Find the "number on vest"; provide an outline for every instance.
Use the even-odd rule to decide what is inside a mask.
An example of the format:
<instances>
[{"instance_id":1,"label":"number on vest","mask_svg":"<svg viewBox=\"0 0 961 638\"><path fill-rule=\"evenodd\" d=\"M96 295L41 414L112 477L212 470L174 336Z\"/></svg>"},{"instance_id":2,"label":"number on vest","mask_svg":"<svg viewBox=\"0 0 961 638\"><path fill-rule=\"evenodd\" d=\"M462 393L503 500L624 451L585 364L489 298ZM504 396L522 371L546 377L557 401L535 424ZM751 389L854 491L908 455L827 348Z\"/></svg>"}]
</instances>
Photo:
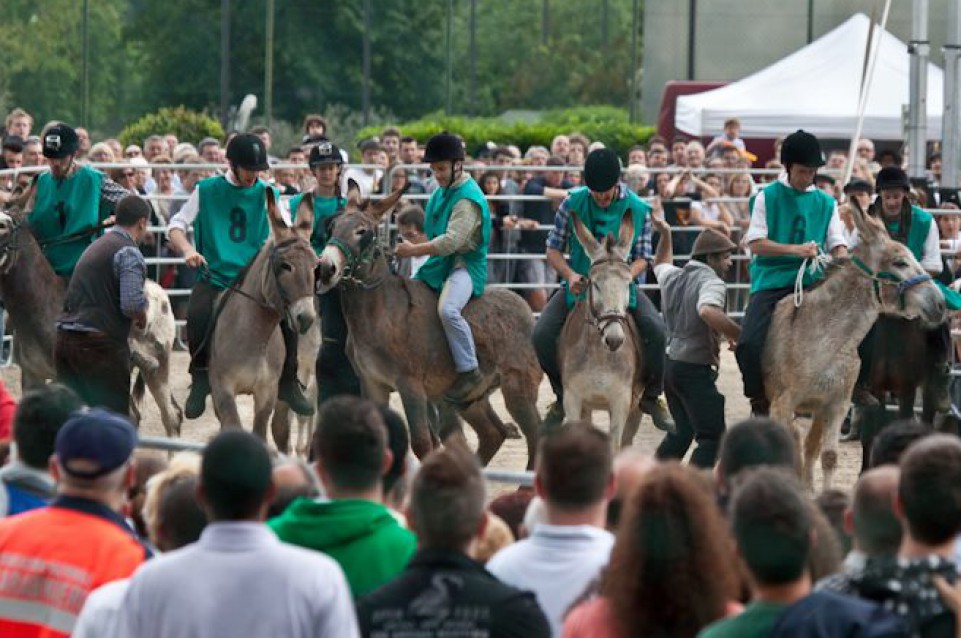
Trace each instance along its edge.
<instances>
[{"instance_id":1,"label":"number on vest","mask_svg":"<svg viewBox=\"0 0 961 638\"><path fill-rule=\"evenodd\" d=\"M797 215L794 220L791 236L790 244L799 244L803 243L806 235L806 218L802 215Z\"/></svg>"},{"instance_id":2,"label":"number on vest","mask_svg":"<svg viewBox=\"0 0 961 638\"><path fill-rule=\"evenodd\" d=\"M56 203L55 209L58 215L58 219L60 227L60 231L63 232L65 229L67 221L67 217L66 204L64 201L61 201Z\"/></svg>"},{"instance_id":3,"label":"number on vest","mask_svg":"<svg viewBox=\"0 0 961 638\"><path fill-rule=\"evenodd\" d=\"M228 234L230 238L233 242L240 243L245 241L247 233L247 216L245 210L239 207L236 207L231 210L229 215L230 223Z\"/></svg>"}]
</instances>

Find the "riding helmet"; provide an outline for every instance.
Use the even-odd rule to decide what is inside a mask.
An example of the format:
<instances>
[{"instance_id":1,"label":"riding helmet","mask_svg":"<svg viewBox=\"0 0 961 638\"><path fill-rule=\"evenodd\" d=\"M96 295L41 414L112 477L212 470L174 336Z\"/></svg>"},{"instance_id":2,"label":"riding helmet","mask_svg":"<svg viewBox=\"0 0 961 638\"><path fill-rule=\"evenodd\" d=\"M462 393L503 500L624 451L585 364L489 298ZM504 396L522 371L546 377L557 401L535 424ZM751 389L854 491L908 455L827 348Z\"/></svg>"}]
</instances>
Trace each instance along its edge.
<instances>
[{"instance_id":1,"label":"riding helmet","mask_svg":"<svg viewBox=\"0 0 961 638\"><path fill-rule=\"evenodd\" d=\"M718 253L732 252L737 250L737 245L732 242L727 236L713 229L705 229L700 232L695 241L691 252L692 256L703 256Z\"/></svg>"},{"instance_id":2,"label":"riding helmet","mask_svg":"<svg viewBox=\"0 0 961 638\"><path fill-rule=\"evenodd\" d=\"M227 145L226 156L229 162L237 167L253 171L262 171L269 170L269 166L266 148L260 138L250 133L236 135Z\"/></svg>"},{"instance_id":3,"label":"riding helmet","mask_svg":"<svg viewBox=\"0 0 961 638\"><path fill-rule=\"evenodd\" d=\"M335 164L339 165L343 164L343 158L339 148L334 144L325 138L320 138L311 149L308 162L310 168L322 165Z\"/></svg>"},{"instance_id":4,"label":"riding helmet","mask_svg":"<svg viewBox=\"0 0 961 638\"><path fill-rule=\"evenodd\" d=\"M65 124L58 124L51 127L43 134L42 145L42 150L44 157L52 159L59 159L64 158L77 152L79 148L79 139L75 130L71 127Z\"/></svg>"},{"instance_id":5,"label":"riding helmet","mask_svg":"<svg viewBox=\"0 0 961 638\"><path fill-rule=\"evenodd\" d=\"M605 192L609 190L619 181L621 173L621 166L619 158L613 150L606 148L599 148L589 153L585 159L583 175L584 182L591 191L598 192Z\"/></svg>"},{"instance_id":6,"label":"riding helmet","mask_svg":"<svg viewBox=\"0 0 961 638\"><path fill-rule=\"evenodd\" d=\"M457 136L445 131L430 138L426 144L423 162L430 163L444 161L448 161L465 160L465 155L464 148L460 138Z\"/></svg>"},{"instance_id":7,"label":"riding helmet","mask_svg":"<svg viewBox=\"0 0 961 638\"><path fill-rule=\"evenodd\" d=\"M816 168L825 165L826 163L817 138L811 134L799 129L785 138L781 148L781 163L785 166L792 164L798 164L809 167Z\"/></svg>"},{"instance_id":8,"label":"riding helmet","mask_svg":"<svg viewBox=\"0 0 961 638\"><path fill-rule=\"evenodd\" d=\"M905 171L899 167L895 166L888 166L883 168L878 172L876 180L876 192L880 193L884 190L902 189L906 192L910 192L910 181Z\"/></svg>"}]
</instances>

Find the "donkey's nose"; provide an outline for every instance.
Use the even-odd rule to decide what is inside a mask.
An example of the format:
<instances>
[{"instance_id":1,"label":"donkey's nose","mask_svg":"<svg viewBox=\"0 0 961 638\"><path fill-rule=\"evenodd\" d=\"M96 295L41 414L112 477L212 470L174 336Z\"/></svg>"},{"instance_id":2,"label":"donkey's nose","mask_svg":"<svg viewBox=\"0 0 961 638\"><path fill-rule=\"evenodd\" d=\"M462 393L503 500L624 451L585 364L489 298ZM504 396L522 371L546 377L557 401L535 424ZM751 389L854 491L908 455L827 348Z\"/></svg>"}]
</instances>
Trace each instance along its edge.
<instances>
[{"instance_id":1,"label":"donkey's nose","mask_svg":"<svg viewBox=\"0 0 961 638\"><path fill-rule=\"evenodd\" d=\"M624 336L620 334L609 333L604 336L604 340L605 344L611 352L617 351L622 344L624 340Z\"/></svg>"},{"instance_id":2,"label":"donkey's nose","mask_svg":"<svg viewBox=\"0 0 961 638\"><path fill-rule=\"evenodd\" d=\"M328 283L334 275L336 271L336 266L330 259L321 258L318 263L315 269L315 278L324 283Z\"/></svg>"}]
</instances>

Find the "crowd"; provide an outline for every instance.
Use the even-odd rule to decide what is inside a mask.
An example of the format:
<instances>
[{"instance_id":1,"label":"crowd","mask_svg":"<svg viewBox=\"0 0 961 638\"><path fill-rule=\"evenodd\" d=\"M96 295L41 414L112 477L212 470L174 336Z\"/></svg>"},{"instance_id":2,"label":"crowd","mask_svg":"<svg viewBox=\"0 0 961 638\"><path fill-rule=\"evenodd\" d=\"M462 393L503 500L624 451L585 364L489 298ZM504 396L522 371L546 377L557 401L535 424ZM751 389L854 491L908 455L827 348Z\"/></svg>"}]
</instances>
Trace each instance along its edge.
<instances>
[{"instance_id":1,"label":"crowd","mask_svg":"<svg viewBox=\"0 0 961 638\"><path fill-rule=\"evenodd\" d=\"M762 417L768 409L760 362L774 304L792 291L801 261L829 252L839 263L859 240L854 226L865 206L930 274L954 280L950 253L961 224L950 215L934 219L914 203L951 207L930 184L912 184L891 154L875 165L870 141L859 143L853 180L842 186L820 167L842 168L847 159L801 130L778 142L783 172L755 185L736 119L712 142L652 139L623 158L578 134L555 137L550 149L491 145L468 157L460 138L443 132L423 147L394 128L360 145L363 166L344 168L343 152L327 139L323 117L306 118L303 143L278 160L265 128L190 146L157 132L140 147L91 142L85 131L54 122L34 141L30 115L16 109L5 122L4 163L19 168L33 140L51 170L39 178L34 234L60 242L46 254L57 274L70 279L55 355L59 381L25 395L14 419L12 460L0 473L0 632L3 636L354 636L943 636L959 635L956 549L961 528L961 441L906 422L885 428L870 451L870 466L852 490L809 498L797 481L799 451L788 427ZM296 382L296 332L280 320L287 356L277 393L299 414L319 410L309 464L274 457L257 437L230 428L210 441L201 456L168 460L136 452L137 434L126 418L130 372L125 337L145 320L143 249L148 223L167 224L169 244L188 266L170 278L200 272L187 311L192 361L188 419L204 412L209 385L205 347L215 296L237 279L268 238L267 188L293 196L283 214L292 224L309 194L315 210L310 235L320 271L330 273L350 252L342 238L331 242L329 220L345 207L348 186L366 194L405 185L430 197L424 210L411 198L396 213L398 268L440 293L438 311L457 374L444 399L457 405L475 402L483 377L464 307L493 277L520 278L528 304L541 313L531 338L556 397L538 444L534 485L489 499L477 461L454 437L445 447L416 461L402 417L359 397L358 379L345 355L346 329L337 291L318 294L325 337L316 372L327 395L312 404ZM631 449L614 458L607 435L565 413L557 352L560 330L579 296L596 294L589 279L598 236L616 241L630 295L616 295L643 335L644 391L638 405L668 434L652 458ZM735 345L755 418L725 427L724 398L716 389L721 337ZM753 253L751 305L741 326L727 318L725 280L739 239ZM530 257L498 274L486 257L492 245ZM633 284L644 276L660 285L660 309ZM115 228L76 246L76 234L96 229L110 214ZM947 357L946 325L928 334L932 349ZM104 179L85 160L121 163ZM566 289L548 298L547 286L560 278ZM210 171L173 168L178 164L212 164ZM704 228L685 245L684 225ZM529 195L531 199L500 201L498 194ZM696 441L690 466L678 464ZM854 402L870 405L865 387ZM12 172L7 191L24 176Z\"/></svg>"}]
</instances>

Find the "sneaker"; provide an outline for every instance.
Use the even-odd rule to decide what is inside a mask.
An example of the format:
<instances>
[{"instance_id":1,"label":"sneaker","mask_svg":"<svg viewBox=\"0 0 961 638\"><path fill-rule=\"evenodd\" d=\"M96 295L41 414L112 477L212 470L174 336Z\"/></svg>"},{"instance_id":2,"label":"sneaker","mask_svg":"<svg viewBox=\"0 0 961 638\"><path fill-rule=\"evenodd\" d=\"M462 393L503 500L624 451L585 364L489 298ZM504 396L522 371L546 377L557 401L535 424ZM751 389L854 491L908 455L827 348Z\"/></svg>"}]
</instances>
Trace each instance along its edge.
<instances>
[{"instance_id":1,"label":"sneaker","mask_svg":"<svg viewBox=\"0 0 961 638\"><path fill-rule=\"evenodd\" d=\"M283 401L297 414L303 416L309 416L313 415L316 409L314 403L305 396L301 385L295 376L293 379L287 379L281 378L278 388L278 398Z\"/></svg>"},{"instance_id":2,"label":"sneaker","mask_svg":"<svg viewBox=\"0 0 961 638\"><path fill-rule=\"evenodd\" d=\"M651 417L656 428L667 433L675 433L675 424L665 403L660 397L650 396L644 396L639 404L642 411Z\"/></svg>"},{"instance_id":3,"label":"sneaker","mask_svg":"<svg viewBox=\"0 0 961 638\"><path fill-rule=\"evenodd\" d=\"M565 419L565 415L562 402L559 399L550 405L543 421L544 431L554 429L561 426Z\"/></svg>"},{"instance_id":4,"label":"sneaker","mask_svg":"<svg viewBox=\"0 0 961 638\"><path fill-rule=\"evenodd\" d=\"M855 406L864 407L876 407L880 404L877 398L870 392L866 386L860 384L855 386L852 395L852 402Z\"/></svg>"},{"instance_id":5,"label":"sneaker","mask_svg":"<svg viewBox=\"0 0 961 638\"><path fill-rule=\"evenodd\" d=\"M459 373L456 380L453 385L449 387L444 396L445 400L452 403L459 404L467 404L477 399L484 389L483 385L484 377L476 367L475 369L465 372Z\"/></svg>"},{"instance_id":6,"label":"sneaker","mask_svg":"<svg viewBox=\"0 0 961 638\"><path fill-rule=\"evenodd\" d=\"M206 370L192 373L192 380L190 388L190 392L185 404L184 414L187 419L195 419L199 417L204 413L206 406L206 399L210 392L209 378Z\"/></svg>"}]
</instances>

